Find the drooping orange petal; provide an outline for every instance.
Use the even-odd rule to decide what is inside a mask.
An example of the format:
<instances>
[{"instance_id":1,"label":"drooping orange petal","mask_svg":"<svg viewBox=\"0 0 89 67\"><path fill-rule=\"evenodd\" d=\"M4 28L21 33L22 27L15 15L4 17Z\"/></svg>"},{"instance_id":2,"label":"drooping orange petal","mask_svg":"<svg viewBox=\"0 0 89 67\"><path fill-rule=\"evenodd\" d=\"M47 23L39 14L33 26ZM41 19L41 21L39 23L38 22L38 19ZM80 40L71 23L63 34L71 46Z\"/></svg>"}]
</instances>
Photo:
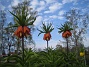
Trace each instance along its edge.
<instances>
[{"instance_id":1,"label":"drooping orange petal","mask_svg":"<svg viewBox=\"0 0 89 67\"><path fill-rule=\"evenodd\" d=\"M24 35L27 39L27 35L31 35L30 32L30 28L29 28L26 26L24 26Z\"/></svg>"},{"instance_id":2,"label":"drooping orange petal","mask_svg":"<svg viewBox=\"0 0 89 67\"><path fill-rule=\"evenodd\" d=\"M49 39L50 41L51 35L50 33L46 33L46 35L45 33L43 39L48 41Z\"/></svg>"},{"instance_id":3,"label":"drooping orange petal","mask_svg":"<svg viewBox=\"0 0 89 67\"><path fill-rule=\"evenodd\" d=\"M30 35L30 28L26 27L28 26L21 27L23 26L19 26L15 32L14 31L14 35L15 35L20 38L24 37L23 36L27 37L27 35Z\"/></svg>"},{"instance_id":4,"label":"drooping orange petal","mask_svg":"<svg viewBox=\"0 0 89 67\"><path fill-rule=\"evenodd\" d=\"M44 34L43 40L46 40L46 34Z\"/></svg>"},{"instance_id":5,"label":"drooping orange petal","mask_svg":"<svg viewBox=\"0 0 89 67\"><path fill-rule=\"evenodd\" d=\"M20 38L22 37L22 31L23 33L22 26L19 26L15 32L14 31L14 35L15 35Z\"/></svg>"},{"instance_id":6,"label":"drooping orange petal","mask_svg":"<svg viewBox=\"0 0 89 67\"><path fill-rule=\"evenodd\" d=\"M69 31L66 31L62 33L62 37L67 38L73 34Z\"/></svg>"},{"instance_id":7,"label":"drooping orange petal","mask_svg":"<svg viewBox=\"0 0 89 67\"><path fill-rule=\"evenodd\" d=\"M19 26L17 30L19 31L17 32L22 32L23 30L22 31L22 26Z\"/></svg>"}]
</instances>

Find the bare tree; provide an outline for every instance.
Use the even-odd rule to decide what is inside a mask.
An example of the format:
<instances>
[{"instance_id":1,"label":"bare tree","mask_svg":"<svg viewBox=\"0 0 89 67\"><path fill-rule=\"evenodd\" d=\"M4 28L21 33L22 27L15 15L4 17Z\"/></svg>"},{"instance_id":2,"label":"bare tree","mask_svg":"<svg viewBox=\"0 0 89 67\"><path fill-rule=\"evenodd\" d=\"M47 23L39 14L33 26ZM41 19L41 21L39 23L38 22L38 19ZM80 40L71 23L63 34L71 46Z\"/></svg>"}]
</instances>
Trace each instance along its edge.
<instances>
[{"instance_id":1,"label":"bare tree","mask_svg":"<svg viewBox=\"0 0 89 67\"><path fill-rule=\"evenodd\" d=\"M3 38L3 29L5 22L6 18L6 14L4 10L0 10L0 30L1 34L0 35L1 35L0 40L1 38L1 42L0 46L1 52L4 51L3 43L4 45Z\"/></svg>"},{"instance_id":2,"label":"bare tree","mask_svg":"<svg viewBox=\"0 0 89 67\"><path fill-rule=\"evenodd\" d=\"M87 29L89 24L88 20L89 22L89 15L87 14L82 13L81 11L76 9L73 9L68 12L66 12L65 16L67 20L68 22L69 20L69 23L73 29L72 34L72 35L71 39L74 44L75 46L76 44L76 52L77 50L77 48L81 42L82 44L85 37L84 36L85 33L86 35L87 31ZM77 53L78 53L79 52L77 52Z\"/></svg>"}]
</instances>

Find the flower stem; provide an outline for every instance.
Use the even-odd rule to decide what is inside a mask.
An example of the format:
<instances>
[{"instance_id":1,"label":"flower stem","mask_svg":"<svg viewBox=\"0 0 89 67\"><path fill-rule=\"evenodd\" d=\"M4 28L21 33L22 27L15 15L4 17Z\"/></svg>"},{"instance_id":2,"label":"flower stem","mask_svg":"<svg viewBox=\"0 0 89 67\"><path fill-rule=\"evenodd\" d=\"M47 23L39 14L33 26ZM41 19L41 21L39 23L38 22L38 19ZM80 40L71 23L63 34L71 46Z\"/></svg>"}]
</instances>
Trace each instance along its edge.
<instances>
[{"instance_id":1,"label":"flower stem","mask_svg":"<svg viewBox=\"0 0 89 67\"><path fill-rule=\"evenodd\" d=\"M48 39L47 41L47 52L48 50Z\"/></svg>"},{"instance_id":2,"label":"flower stem","mask_svg":"<svg viewBox=\"0 0 89 67\"><path fill-rule=\"evenodd\" d=\"M68 51L69 53L68 44L68 38L66 38L67 46L67 63L68 61ZM68 67L68 63L67 66Z\"/></svg>"},{"instance_id":3,"label":"flower stem","mask_svg":"<svg viewBox=\"0 0 89 67\"><path fill-rule=\"evenodd\" d=\"M67 57L68 55L69 50L68 47L68 38L66 38L67 46Z\"/></svg>"},{"instance_id":4,"label":"flower stem","mask_svg":"<svg viewBox=\"0 0 89 67\"><path fill-rule=\"evenodd\" d=\"M22 53L23 63L24 61L24 34L22 31ZM22 27L22 29L24 32L24 27Z\"/></svg>"}]
</instances>

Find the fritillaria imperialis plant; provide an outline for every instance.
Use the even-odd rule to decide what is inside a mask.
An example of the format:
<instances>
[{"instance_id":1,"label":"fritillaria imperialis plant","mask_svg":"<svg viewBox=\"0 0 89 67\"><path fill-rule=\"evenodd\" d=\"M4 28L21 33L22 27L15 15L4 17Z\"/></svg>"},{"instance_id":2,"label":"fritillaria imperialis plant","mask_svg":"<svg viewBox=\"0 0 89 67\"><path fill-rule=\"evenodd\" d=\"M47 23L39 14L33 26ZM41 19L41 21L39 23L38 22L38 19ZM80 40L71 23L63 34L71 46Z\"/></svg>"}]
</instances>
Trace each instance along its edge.
<instances>
[{"instance_id":1,"label":"fritillaria imperialis plant","mask_svg":"<svg viewBox=\"0 0 89 67\"><path fill-rule=\"evenodd\" d=\"M28 8L29 4L28 6L29 2L27 1L22 2L24 3L18 4L17 8L18 7L15 11L15 12L8 11L14 16L15 25L14 23L14 26L11 27L17 27L17 29L14 33L14 36L15 34L18 38L22 38L22 48L23 56L22 54L23 58L23 62L24 60L24 36L27 37L27 35L31 35L30 32L30 28L27 27L30 26L28 25L33 26L34 21L35 21L37 16L36 15L36 11L27 10L29 9ZM29 13L29 11L30 11L30 12Z\"/></svg>"},{"instance_id":2,"label":"fritillaria imperialis plant","mask_svg":"<svg viewBox=\"0 0 89 67\"><path fill-rule=\"evenodd\" d=\"M52 23L48 23L47 25L44 23L42 23L41 30L38 29L38 30L40 33L39 32L38 36L42 33L44 33L43 41L44 40L48 41L47 42L47 51L48 49L48 42L51 38L51 34L50 34L54 29L52 25Z\"/></svg>"},{"instance_id":3,"label":"fritillaria imperialis plant","mask_svg":"<svg viewBox=\"0 0 89 67\"><path fill-rule=\"evenodd\" d=\"M62 33L62 37L66 39L67 45L67 59L68 59L68 51L69 53L68 46L68 37L72 36L71 30L73 30L68 23L67 21L64 25L61 25L63 26L57 29L59 29L58 33ZM67 66L68 67L68 63ZM68 60L67 60L67 61L68 61Z\"/></svg>"},{"instance_id":4,"label":"fritillaria imperialis plant","mask_svg":"<svg viewBox=\"0 0 89 67\"><path fill-rule=\"evenodd\" d=\"M72 36L71 30L73 30L68 23L67 21L64 25L61 25L63 26L57 29L59 30L58 33L62 33L62 37L66 39L67 43L67 56L68 54L68 37Z\"/></svg>"}]
</instances>

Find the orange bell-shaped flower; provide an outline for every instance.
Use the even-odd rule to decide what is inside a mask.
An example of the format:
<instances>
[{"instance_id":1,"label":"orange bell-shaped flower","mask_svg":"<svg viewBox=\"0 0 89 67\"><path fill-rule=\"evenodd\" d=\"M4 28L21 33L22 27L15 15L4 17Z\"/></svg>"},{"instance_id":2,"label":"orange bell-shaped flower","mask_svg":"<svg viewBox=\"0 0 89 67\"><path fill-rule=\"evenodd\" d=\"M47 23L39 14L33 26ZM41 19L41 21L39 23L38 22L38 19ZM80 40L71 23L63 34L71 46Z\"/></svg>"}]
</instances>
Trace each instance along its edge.
<instances>
[{"instance_id":1,"label":"orange bell-shaped flower","mask_svg":"<svg viewBox=\"0 0 89 67\"><path fill-rule=\"evenodd\" d=\"M45 33L47 34L44 34L43 40L48 40L46 41L50 40L51 36L51 34L49 33Z\"/></svg>"},{"instance_id":2,"label":"orange bell-shaped flower","mask_svg":"<svg viewBox=\"0 0 89 67\"><path fill-rule=\"evenodd\" d=\"M24 37L23 36L27 37L27 35L30 35L30 28L26 27L28 26L21 27L23 26L19 26L15 32L14 31L14 35L15 35L20 38Z\"/></svg>"},{"instance_id":3,"label":"orange bell-shaped flower","mask_svg":"<svg viewBox=\"0 0 89 67\"><path fill-rule=\"evenodd\" d=\"M14 31L14 35L15 35L20 38L22 37L22 33L23 29L22 31L22 26L19 26L15 32Z\"/></svg>"},{"instance_id":4,"label":"orange bell-shaped flower","mask_svg":"<svg viewBox=\"0 0 89 67\"><path fill-rule=\"evenodd\" d=\"M44 34L43 40L46 40L46 34Z\"/></svg>"},{"instance_id":5,"label":"orange bell-shaped flower","mask_svg":"<svg viewBox=\"0 0 89 67\"><path fill-rule=\"evenodd\" d=\"M67 38L73 34L69 31L64 32L62 33L62 37Z\"/></svg>"}]
</instances>

